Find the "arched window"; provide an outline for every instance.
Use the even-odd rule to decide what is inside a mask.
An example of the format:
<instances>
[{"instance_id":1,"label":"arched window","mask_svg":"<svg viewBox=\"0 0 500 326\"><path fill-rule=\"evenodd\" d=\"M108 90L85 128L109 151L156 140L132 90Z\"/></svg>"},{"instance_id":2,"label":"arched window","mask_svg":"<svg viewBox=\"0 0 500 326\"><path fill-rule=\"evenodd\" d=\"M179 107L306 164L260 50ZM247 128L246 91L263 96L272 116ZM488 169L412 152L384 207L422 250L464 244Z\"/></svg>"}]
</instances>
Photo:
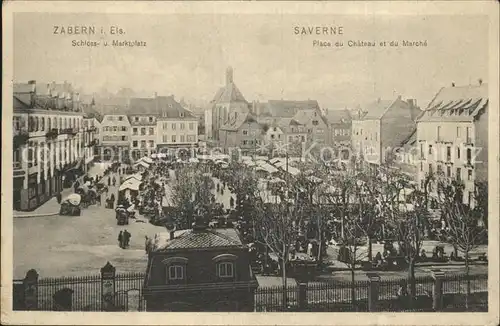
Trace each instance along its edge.
<instances>
[{"instance_id":1,"label":"arched window","mask_svg":"<svg viewBox=\"0 0 500 326\"><path fill-rule=\"evenodd\" d=\"M223 254L216 256L212 259L216 264L216 274L218 277L227 279L234 278L235 274L235 263L233 263L237 260L237 256L230 254Z\"/></svg>"},{"instance_id":2,"label":"arched window","mask_svg":"<svg viewBox=\"0 0 500 326\"><path fill-rule=\"evenodd\" d=\"M166 265L166 283L179 283L185 282L187 274L186 270L188 259L183 257L172 257L162 260L162 263Z\"/></svg>"}]
</instances>

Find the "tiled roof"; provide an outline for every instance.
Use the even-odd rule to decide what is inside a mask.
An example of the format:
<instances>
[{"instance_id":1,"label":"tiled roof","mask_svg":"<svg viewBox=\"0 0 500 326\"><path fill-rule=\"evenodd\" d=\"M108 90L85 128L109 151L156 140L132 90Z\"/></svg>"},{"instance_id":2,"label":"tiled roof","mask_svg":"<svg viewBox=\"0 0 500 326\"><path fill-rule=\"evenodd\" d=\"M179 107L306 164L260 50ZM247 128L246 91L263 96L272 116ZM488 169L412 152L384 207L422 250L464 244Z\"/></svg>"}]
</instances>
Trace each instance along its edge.
<instances>
[{"instance_id":1,"label":"tiled roof","mask_svg":"<svg viewBox=\"0 0 500 326\"><path fill-rule=\"evenodd\" d=\"M294 116L299 110L310 109L314 109L319 108L319 103L315 100L297 101L283 100L269 100L268 104L264 110L261 114L268 114L277 117L286 117L290 118Z\"/></svg>"},{"instance_id":2,"label":"tiled roof","mask_svg":"<svg viewBox=\"0 0 500 326\"><path fill-rule=\"evenodd\" d=\"M130 124L127 116L126 115L118 114L116 115L105 115L104 114L103 119L101 122L102 126L130 126ZM110 117L114 118L111 120L107 119ZM122 121L119 120L119 117L122 117Z\"/></svg>"},{"instance_id":3,"label":"tiled roof","mask_svg":"<svg viewBox=\"0 0 500 326\"><path fill-rule=\"evenodd\" d=\"M471 121L485 109L489 101L487 84L483 84L479 85L471 85L459 87L450 87L442 88L436 95L418 119L418 121Z\"/></svg>"},{"instance_id":4,"label":"tiled roof","mask_svg":"<svg viewBox=\"0 0 500 326\"><path fill-rule=\"evenodd\" d=\"M237 114L232 114L226 123L220 128L221 130L234 131L238 130L244 123L249 122L257 122L257 121L253 116L248 113L239 113Z\"/></svg>"},{"instance_id":5,"label":"tiled roof","mask_svg":"<svg viewBox=\"0 0 500 326\"><path fill-rule=\"evenodd\" d=\"M326 112L325 116L329 124L338 123L350 123L351 121L351 116L348 110L346 109L327 109Z\"/></svg>"},{"instance_id":6,"label":"tiled roof","mask_svg":"<svg viewBox=\"0 0 500 326\"><path fill-rule=\"evenodd\" d=\"M240 91L237 87L234 82L231 82L224 87L220 88L216 94L212 102L217 103L243 102L247 104L247 102Z\"/></svg>"},{"instance_id":7,"label":"tiled roof","mask_svg":"<svg viewBox=\"0 0 500 326\"><path fill-rule=\"evenodd\" d=\"M166 251L176 249L198 249L209 248L232 247L237 247L243 245L237 231L233 229L207 229L202 231L190 230L186 230L176 231L174 239L170 240L167 235L160 237L160 243L158 243L155 251Z\"/></svg>"},{"instance_id":8,"label":"tiled roof","mask_svg":"<svg viewBox=\"0 0 500 326\"><path fill-rule=\"evenodd\" d=\"M394 100L378 100L367 105L366 109L367 113L361 118L365 120L376 119L380 119L391 105L394 103Z\"/></svg>"}]
</instances>

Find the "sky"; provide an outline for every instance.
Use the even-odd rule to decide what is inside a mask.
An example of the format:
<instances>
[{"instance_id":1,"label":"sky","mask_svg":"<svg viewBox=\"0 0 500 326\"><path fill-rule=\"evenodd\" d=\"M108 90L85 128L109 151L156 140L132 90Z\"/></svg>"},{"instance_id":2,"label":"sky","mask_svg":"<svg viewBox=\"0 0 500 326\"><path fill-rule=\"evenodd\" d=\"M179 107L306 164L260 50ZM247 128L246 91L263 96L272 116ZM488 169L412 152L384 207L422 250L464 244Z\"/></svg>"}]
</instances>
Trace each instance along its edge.
<instances>
[{"instance_id":1,"label":"sky","mask_svg":"<svg viewBox=\"0 0 500 326\"><path fill-rule=\"evenodd\" d=\"M128 87L145 96L173 94L198 104L208 103L225 81L226 66L232 66L234 70L234 81L247 100L289 99L294 100L317 99L323 108L355 107L380 98L391 99L397 96L416 99L419 105L425 105L442 86L474 84L480 77L487 83L488 71L488 25L485 17L457 15L429 16L408 16L374 15L356 16L261 14L233 15L181 14L82 14L16 13L14 19L14 81L19 82L34 80L42 82L69 82L89 94L104 89L114 92L123 87ZM126 35L53 35L56 26L95 26L98 34L102 26L106 32L113 25L125 30ZM136 40L146 42L146 47L72 47L72 40ZM294 35L294 26L342 26L344 35ZM348 41L399 41L399 47L348 47ZM314 40L335 42L342 41L345 47L312 47ZM427 41L427 47L409 48L400 46L403 40Z\"/></svg>"}]
</instances>

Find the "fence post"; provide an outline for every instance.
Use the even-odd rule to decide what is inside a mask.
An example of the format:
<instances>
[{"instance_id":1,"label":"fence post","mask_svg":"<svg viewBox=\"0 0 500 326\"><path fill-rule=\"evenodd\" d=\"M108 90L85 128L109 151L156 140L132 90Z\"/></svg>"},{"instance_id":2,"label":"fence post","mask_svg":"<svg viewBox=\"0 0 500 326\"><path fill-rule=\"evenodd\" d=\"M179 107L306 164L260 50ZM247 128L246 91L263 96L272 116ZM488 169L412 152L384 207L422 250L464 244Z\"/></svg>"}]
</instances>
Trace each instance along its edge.
<instances>
[{"instance_id":1,"label":"fence post","mask_svg":"<svg viewBox=\"0 0 500 326\"><path fill-rule=\"evenodd\" d=\"M38 310L38 278L39 276L35 269L30 269L27 273L23 281L24 289L24 296L25 310Z\"/></svg>"},{"instance_id":2,"label":"fence post","mask_svg":"<svg viewBox=\"0 0 500 326\"><path fill-rule=\"evenodd\" d=\"M372 312L377 310L376 306L378 301L380 276L376 273L368 273L366 274L369 279L368 298L368 311Z\"/></svg>"},{"instance_id":3,"label":"fence post","mask_svg":"<svg viewBox=\"0 0 500 326\"><path fill-rule=\"evenodd\" d=\"M433 301L432 306L434 311L440 311L443 307L443 281L445 273L438 269L434 270L431 270L431 274L434 280L432 295L433 297Z\"/></svg>"},{"instance_id":4,"label":"fence post","mask_svg":"<svg viewBox=\"0 0 500 326\"><path fill-rule=\"evenodd\" d=\"M305 311L307 308L308 303L307 298L307 283L305 282L300 282L298 285L298 307L299 311Z\"/></svg>"},{"instance_id":5,"label":"fence post","mask_svg":"<svg viewBox=\"0 0 500 326\"><path fill-rule=\"evenodd\" d=\"M116 271L115 267L111 265L109 260L106 265L100 269L101 275L101 311L111 311L115 310L115 301L116 285L115 281Z\"/></svg>"}]
</instances>

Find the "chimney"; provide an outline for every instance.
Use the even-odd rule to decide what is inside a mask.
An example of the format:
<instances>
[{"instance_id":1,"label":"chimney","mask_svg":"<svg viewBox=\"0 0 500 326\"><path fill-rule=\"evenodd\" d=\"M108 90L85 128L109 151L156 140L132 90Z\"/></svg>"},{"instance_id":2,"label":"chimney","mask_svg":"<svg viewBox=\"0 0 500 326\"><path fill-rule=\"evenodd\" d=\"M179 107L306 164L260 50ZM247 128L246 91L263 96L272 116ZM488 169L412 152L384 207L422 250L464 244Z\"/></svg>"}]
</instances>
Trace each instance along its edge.
<instances>
[{"instance_id":1,"label":"chimney","mask_svg":"<svg viewBox=\"0 0 500 326\"><path fill-rule=\"evenodd\" d=\"M169 239L172 240L175 238L175 231L170 231L169 234Z\"/></svg>"},{"instance_id":2,"label":"chimney","mask_svg":"<svg viewBox=\"0 0 500 326\"><path fill-rule=\"evenodd\" d=\"M482 85L483 81L481 78L478 80L479 85Z\"/></svg>"},{"instance_id":3,"label":"chimney","mask_svg":"<svg viewBox=\"0 0 500 326\"><path fill-rule=\"evenodd\" d=\"M402 96L400 95L398 95L397 99L400 100L402 99Z\"/></svg>"},{"instance_id":4,"label":"chimney","mask_svg":"<svg viewBox=\"0 0 500 326\"><path fill-rule=\"evenodd\" d=\"M453 81L451 85L453 86L451 87L455 87L455 83Z\"/></svg>"},{"instance_id":5,"label":"chimney","mask_svg":"<svg viewBox=\"0 0 500 326\"><path fill-rule=\"evenodd\" d=\"M36 81L35 80L31 80L27 82L29 83L27 84L35 85L36 83Z\"/></svg>"}]
</instances>

